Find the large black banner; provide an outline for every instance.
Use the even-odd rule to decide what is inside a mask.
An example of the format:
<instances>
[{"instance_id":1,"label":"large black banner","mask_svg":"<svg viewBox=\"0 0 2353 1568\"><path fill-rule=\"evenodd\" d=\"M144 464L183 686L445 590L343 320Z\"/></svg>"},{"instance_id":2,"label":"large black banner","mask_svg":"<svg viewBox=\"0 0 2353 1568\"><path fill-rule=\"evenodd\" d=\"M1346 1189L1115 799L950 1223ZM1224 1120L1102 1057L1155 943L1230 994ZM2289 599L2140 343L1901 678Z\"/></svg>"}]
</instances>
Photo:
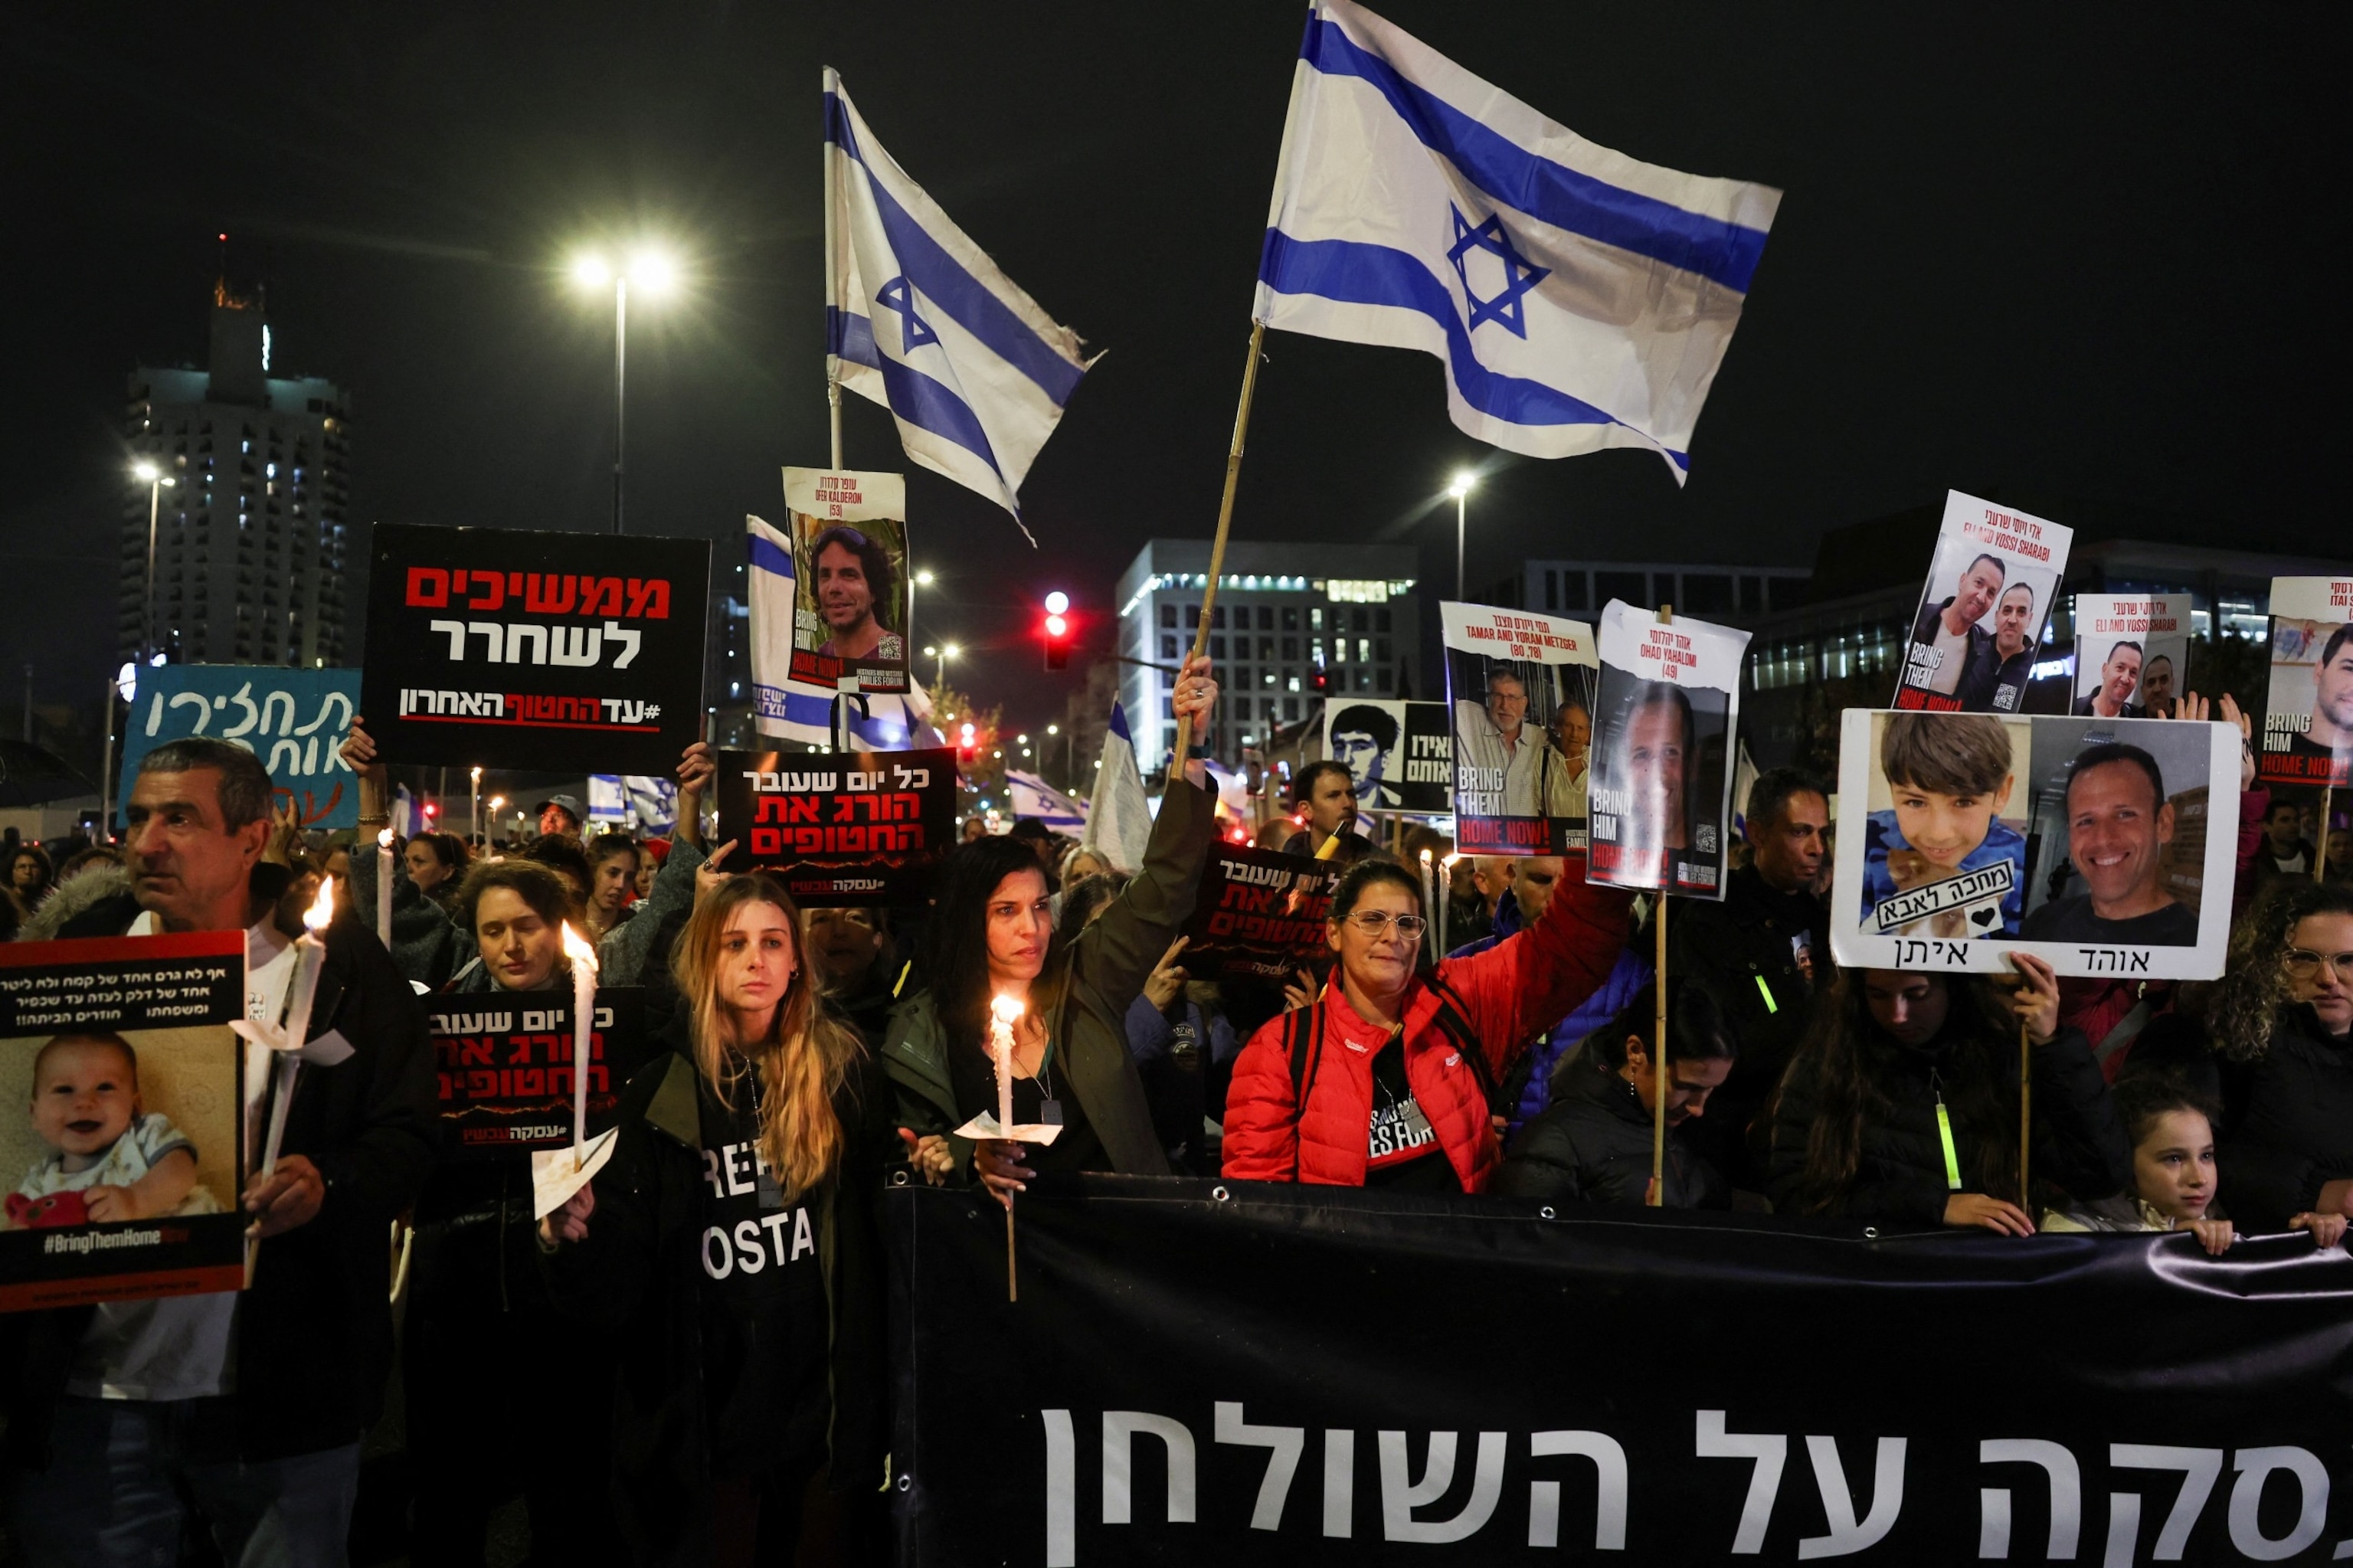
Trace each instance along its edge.
<instances>
[{"instance_id":1,"label":"large black banner","mask_svg":"<svg viewBox=\"0 0 2353 1568\"><path fill-rule=\"evenodd\" d=\"M722 869L738 873L762 869L776 872L796 901L807 907L920 904L928 897L938 864L955 842L957 778L955 750L938 749L835 753L780 751L718 753L714 791L718 815L717 842L736 843Z\"/></svg>"},{"instance_id":2,"label":"large black banner","mask_svg":"<svg viewBox=\"0 0 2353 1568\"><path fill-rule=\"evenodd\" d=\"M2216 1261L2189 1235L1878 1236L1767 1220L1130 1178L1089 1178L1061 1187L1037 1178L1018 1202L1019 1303L1008 1305L1002 1212L966 1192L908 1186L885 1194L893 1255L898 1488L906 1564L1478 1563L1586 1560L1651 1564L1844 1558L1862 1563L2327 1561L2353 1537L2353 1258L2302 1235L2243 1241Z\"/></svg>"},{"instance_id":3,"label":"large black banner","mask_svg":"<svg viewBox=\"0 0 2353 1568\"><path fill-rule=\"evenodd\" d=\"M701 540L380 524L374 535L363 706L369 729L389 758L401 763L488 764L550 770L666 775L697 735L701 711L710 544Z\"/></svg>"}]
</instances>

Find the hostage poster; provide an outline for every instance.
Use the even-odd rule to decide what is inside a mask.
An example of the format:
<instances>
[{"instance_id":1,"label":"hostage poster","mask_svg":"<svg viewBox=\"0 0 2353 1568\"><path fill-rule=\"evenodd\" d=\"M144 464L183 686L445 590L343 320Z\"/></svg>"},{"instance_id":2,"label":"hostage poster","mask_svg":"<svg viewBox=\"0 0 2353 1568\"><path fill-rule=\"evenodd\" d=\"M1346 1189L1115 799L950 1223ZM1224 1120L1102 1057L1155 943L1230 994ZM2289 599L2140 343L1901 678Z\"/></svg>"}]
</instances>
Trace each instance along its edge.
<instances>
[{"instance_id":1,"label":"hostage poster","mask_svg":"<svg viewBox=\"0 0 2353 1568\"><path fill-rule=\"evenodd\" d=\"M1930 570L1904 656L1893 704L1896 708L1978 712L2018 712L2070 550L2072 529L1957 493L1949 493Z\"/></svg>"},{"instance_id":2,"label":"hostage poster","mask_svg":"<svg viewBox=\"0 0 2353 1568\"><path fill-rule=\"evenodd\" d=\"M2259 781L2281 785L2353 786L2353 578L2301 577L2273 578L2270 625L2270 679L2257 762Z\"/></svg>"},{"instance_id":3,"label":"hostage poster","mask_svg":"<svg viewBox=\"0 0 2353 1568\"><path fill-rule=\"evenodd\" d=\"M1685 618L1662 623L1651 611L1613 600L1604 609L1599 641L1599 720L1595 734L1589 877L1595 882L1721 898L1732 820L1731 789L1741 660L1748 633Z\"/></svg>"},{"instance_id":4,"label":"hostage poster","mask_svg":"<svg viewBox=\"0 0 2353 1568\"><path fill-rule=\"evenodd\" d=\"M2077 716L2110 718L2172 717L2176 696L2185 689L2191 612L2191 596L2180 595L2076 595L2073 603L2075 672L2070 713Z\"/></svg>"},{"instance_id":5,"label":"hostage poster","mask_svg":"<svg viewBox=\"0 0 2353 1568\"><path fill-rule=\"evenodd\" d=\"M423 999L435 1054L438 1098L447 1147L457 1156L478 1159L503 1152L567 1147L573 1136L575 1039L572 995L566 990L543 992L440 993ZM650 1054L643 1025L644 991L632 987L596 990L591 1021L587 1114L591 1135L608 1124L622 1088Z\"/></svg>"},{"instance_id":6,"label":"hostage poster","mask_svg":"<svg viewBox=\"0 0 2353 1568\"><path fill-rule=\"evenodd\" d=\"M361 673L357 670L168 664L140 669L122 742L117 817L145 754L171 740L203 735L244 746L263 761L280 799L299 808L303 827L325 830L353 827L357 821L357 782L339 749L360 700Z\"/></svg>"},{"instance_id":7,"label":"hostage poster","mask_svg":"<svg viewBox=\"0 0 2353 1568\"><path fill-rule=\"evenodd\" d=\"M785 468L783 474L796 586L789 671L791 682L832 694L845 687L867 693L903 693L909 690L908 631L912 607L912 570L908 549L903 475Z\"/></svg>"},{"instance_id":8,"label":"hostage poster","mask_svg":"<svg viewBox=\"0 0 2353 1568\"><path fill-rule=\"evenodd\" d=\"M733 873L763 870L776 874L803 907L922 904L928 896L938 864L955 842L956 768L953 748L909 751L828 753L791 751L721 752L714 786L718 813L715 842L735 844L721 868Z\"/></svg>"},{"instance_id":9,"label":"hostage poster","mask_svg":"<svg viewBox=\"0 0 2353 1568\"><path fill-rule=\"evenodd\" d=\"M667 774L699 733L711 546L705 540L378 524L374 539L362 706L384 756L397 764L487 765L554 771Z\"/></svg>"},{"instance_id":10,"label":"hostage poster","mask_svg":"<svg viewBox=\"0 0 2353 1568\"><path fill-rule=\"evenodd\" d=\"M1395 810L1421 815L1444 815L1452 810L1452 741L1449 710L1444 703L1368 698L1327 700L1324 709L1325 756L1347 767L1360 810Z\"/></svg>"},{"instance_id":11,"label":"hostage poster","mask_svg":"<svg viewBox=\"0 0 2353 1568\"><path fill-rule=\"evenodd\" d=\"M0 1121L0 1171L12 1184L0 1204L0 1312L237 1289L243 1287L246 1219L237 1207L247 1162L246 1046L228 1026L245 1013L245 934L234 931L0 945L0 1104L17 1107Z\"/></svg>"},{"instance_id":12,"label":"hostage poster","mask_svg":"<svg viewBox=\"0 0 2353 1568\"><path fill-rule=\"evenodd\" d=\"M1587 758L1592 726L1597 657L1591 628L1581 622L1489 606L1447 602L1440 605L1451 722L1457 847L1462 853L1497 855L1577 853L1586 847Z\"/></svg>"},{"instance_id":13,"label":"hostage poster","mask_svg":"<svg viewBox=\"0 0 2353 1568\"><path fill-rule=\"evenodd\" d=\"M1194 911L1181 934L1187 939L1181 962L1191 980L1217 980L1241 974L1283 985L1297 968L1327 956L1326 923L1334 894L1345 866L1338 863L1214 841L1208 849Z\"/></svg>"}]
</instances>

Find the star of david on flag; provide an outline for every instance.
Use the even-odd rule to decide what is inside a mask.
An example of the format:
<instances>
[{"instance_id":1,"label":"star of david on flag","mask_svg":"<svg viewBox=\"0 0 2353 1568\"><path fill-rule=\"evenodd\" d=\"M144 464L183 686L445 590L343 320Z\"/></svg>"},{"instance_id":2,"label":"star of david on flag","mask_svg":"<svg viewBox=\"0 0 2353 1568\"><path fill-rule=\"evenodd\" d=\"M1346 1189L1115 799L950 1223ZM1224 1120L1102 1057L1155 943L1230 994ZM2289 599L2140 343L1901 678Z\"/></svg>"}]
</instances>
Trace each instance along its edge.
<instances>
[{"instance_id":1,"label":"star of david on flag","mask_svg":"<svg viewBox=\"0 0 2353 1568\"><path fill-rule=\"evenodd\" d=\"M1419 349L1445 365L1450 415L1460 429L1501 449L1557 458L1618 446L1656 450L1683 482L1693 430L1741 314L1781 193L1762 185L1681 174L1597 146L1453 63L1352 0L1314 0L1303 39L1264 239L1254 315L1267 326L1351 342Z\"/></svg>"},{"instance_id":2,"label":"star of david on flag","mask_svg":"<svg viewBox=\"0 0 2353 1568\"><path fill-rule=\"evenodd\" d=\"M1076 333L1057 323L970 239L876 143L833 69L825 70L828 375L843 387L891 409L908 458L1004 505L1019 523L1018 489L1092 359ZM877 331L877 318L888 315L898 326Z\"/></svg>"}]
</instances>

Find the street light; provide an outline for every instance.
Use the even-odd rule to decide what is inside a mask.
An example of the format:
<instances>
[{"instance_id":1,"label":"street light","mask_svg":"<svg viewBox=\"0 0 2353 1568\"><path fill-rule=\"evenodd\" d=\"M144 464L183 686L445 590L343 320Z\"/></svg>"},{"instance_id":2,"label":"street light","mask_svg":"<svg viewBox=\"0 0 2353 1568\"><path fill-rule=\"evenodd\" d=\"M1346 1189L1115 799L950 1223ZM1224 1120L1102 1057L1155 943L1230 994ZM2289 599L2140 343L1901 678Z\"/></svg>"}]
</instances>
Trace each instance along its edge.
<instances>
[{"instance_id":1,"label":"street light","mask_svg":"<svg viewBox=\"0 0 2353 1568\"><path fill-rule=\"evenodd\" d=\"M583 289L600 291L609 282L613 290L615 307L615 447L613 509L613 532L622 533L625 443L625 384L627 306L629 285L634 281L643 294L660 299L673 291L678 281L677 267L669 256L657 249L641 248L620 267L608 262L603 255L588 251L575 258L571 269L572 278Z\"/></svg>"},{"instance_id":2,"label":"street light","mask_svg":"<svg viewBox=\"0 0 2353 1568\"><path fill-rule=\"evenodd\" d=\"M921 569L914 575L914 580L917 586L929 588L935 582L935 575L929 569Z\"/></svg>"},{"instance_id":3,"label":"street light","mask_svg":"<svg viewBox=\"0 0 2353 1568\"><path fill-rule=\"evenodd\" d=\"M948 660L960 654L960 647L953 642L934 647L927 646L924 650L925 656L934 656L938 662L934 688L944 688L944 667Z\"/></svg>"},{"instance_id":4,"label":"street light","mask_svg":"<svg viewBox=\"0 0 2353 1568\"><path fill-rule=\"evenodd\" d=\"M1449 494L1457 501L1457 601L1464 599L1464 544L1467 496L1476 482L1476 476L1467 471L1460 471L1453 477L1449 488Z\"/></svg>"},{"instance_id":5,"label":"street light","mask_svg":"<svg viewBox=\"0 0 2353 1568\"><path fill-rule=\"evenodd\" d=\"M153 660L153 649L155 581L154 577L158 518L161 488L175 485L176 480L164 474L159 465L151 461L142 460L134 464L132 471L134 477L150 487L150 515L145 562L142 662Z\"/></svg>"}]
</instances>

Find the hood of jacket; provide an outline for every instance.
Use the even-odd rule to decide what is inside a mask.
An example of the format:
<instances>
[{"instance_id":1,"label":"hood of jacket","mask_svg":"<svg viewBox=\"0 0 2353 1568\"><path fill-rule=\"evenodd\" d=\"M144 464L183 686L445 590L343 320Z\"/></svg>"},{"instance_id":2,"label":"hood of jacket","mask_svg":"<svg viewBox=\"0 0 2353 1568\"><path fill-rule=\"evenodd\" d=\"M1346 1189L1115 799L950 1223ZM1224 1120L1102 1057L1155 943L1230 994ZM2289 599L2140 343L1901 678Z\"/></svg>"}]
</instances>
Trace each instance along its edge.
<instances>
[{"instance_id":1,"label":"hood of jacket","mask_svg":"<svg viewBox=\"0 0 2353 1568\"><path fill-rule=\"evenodd\" d=\"M20 926L16 941L40 941L58 939L66 928L110 905L121 905L121 919L116 932L135 920L140 911L135 902L132 873L121 864L99 864L55 888Z\"/></svg>"}]
</instances>

